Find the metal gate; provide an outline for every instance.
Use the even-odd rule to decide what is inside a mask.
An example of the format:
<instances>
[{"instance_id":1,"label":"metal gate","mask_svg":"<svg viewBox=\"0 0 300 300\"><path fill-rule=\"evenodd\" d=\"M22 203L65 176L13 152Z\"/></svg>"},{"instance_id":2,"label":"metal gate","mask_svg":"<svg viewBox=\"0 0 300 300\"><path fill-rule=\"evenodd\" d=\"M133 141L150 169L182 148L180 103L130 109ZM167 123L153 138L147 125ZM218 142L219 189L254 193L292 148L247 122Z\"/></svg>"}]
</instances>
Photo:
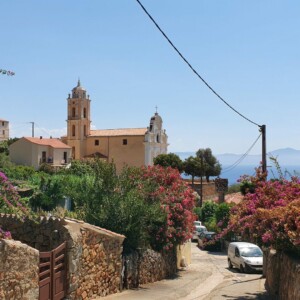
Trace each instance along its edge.
<instances>
[{"instance_id":1,"label":"metal gate","mask_svg":"<svg viewBox=\"0 0 300 300\"><path fill-rule=\"evenodd\" d=\"M47 252L40 252L39 275L39 300L60 300L64 298L66 294L66 242L65 242L59 246L55 249L51 251Z\"/></svg>"}]
</instances>

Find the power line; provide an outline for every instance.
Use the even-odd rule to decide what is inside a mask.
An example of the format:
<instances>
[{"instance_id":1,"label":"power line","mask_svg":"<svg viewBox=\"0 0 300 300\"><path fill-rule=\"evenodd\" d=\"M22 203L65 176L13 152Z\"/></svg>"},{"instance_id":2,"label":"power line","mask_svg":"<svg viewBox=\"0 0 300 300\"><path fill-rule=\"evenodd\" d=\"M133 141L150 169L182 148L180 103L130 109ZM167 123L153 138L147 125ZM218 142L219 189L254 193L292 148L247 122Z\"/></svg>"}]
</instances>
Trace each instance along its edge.
<instances>
[{"instance_id":1,"label":"power line","mask_svg":"<svg viewBox=\"0 0 300 300\"><path fill-rule=\"evenodd\" d=\"M222 174L225 173L226 173L232 170L241 163L253 148L257 142L260 138L262 134L260 134L256 139L254 142L246 152L247 153L245 153L234 163L230 166L227 167L223 169Z\"/></svg>"},{"instance_id":2,"label":"power line","mask_svg":"<svg viewBox=\"0 0 300 300\"><path fill-rule=\"evenodd\" d=\"M183 60L195 74L217 97L226 105L232 110L246 120L251 123L261 128L261 125L251 120L238 111L233 107L218 94L203 78L193 67L189 62L183 55L176 47L166 34L160 27L150 14L146 9L141 3L139 0L136 0L140 6L154 24L161 33L166 39L172 47Z\"/></svg>"}]
</instances>

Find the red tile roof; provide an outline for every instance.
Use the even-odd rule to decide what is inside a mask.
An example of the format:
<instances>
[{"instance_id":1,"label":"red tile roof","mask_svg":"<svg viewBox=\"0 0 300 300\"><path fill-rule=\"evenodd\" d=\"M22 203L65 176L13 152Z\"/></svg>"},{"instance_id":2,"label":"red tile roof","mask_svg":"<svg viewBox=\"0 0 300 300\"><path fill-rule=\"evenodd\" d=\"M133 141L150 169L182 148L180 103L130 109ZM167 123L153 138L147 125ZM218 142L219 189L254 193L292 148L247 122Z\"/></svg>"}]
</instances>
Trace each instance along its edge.
<instances>
[{"instance_id":1,"label":"red tile roof","mask_svg":"<svg viewBox=\"0 0 300 300\"><path fill-rule=\"evenodd\" d=\"M147 128L127 128L123 129L115 129L97 130L91 130L90 132L90 136L113 136L144 136L147 130Z\"/></svg>"},{"instance_id":2,"label":"red tile roof","mask_svg":"<svg viewBox=\"0 0 300 300\"><path fill-rule=\"evenodd\" d=\"M53 148L62 149L71 149L71 147L65 144L61 141L59 139L53 138L43 138L27 137L22 138L32 143L39 145L49 146Z\"/></svg>"}]
</instances>

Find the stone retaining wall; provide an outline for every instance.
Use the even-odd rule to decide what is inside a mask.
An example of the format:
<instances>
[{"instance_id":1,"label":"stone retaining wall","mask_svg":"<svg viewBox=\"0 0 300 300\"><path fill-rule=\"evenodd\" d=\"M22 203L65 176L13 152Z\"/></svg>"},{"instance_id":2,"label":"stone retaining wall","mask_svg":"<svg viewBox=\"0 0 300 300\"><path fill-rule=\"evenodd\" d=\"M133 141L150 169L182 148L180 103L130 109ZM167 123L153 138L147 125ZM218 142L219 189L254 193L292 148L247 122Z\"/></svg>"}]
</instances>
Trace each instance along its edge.
<instances>
[{"instance_id":1,"label":"stone retaining wall","mask_svg":"<svg viewBox=\"0 0 300 300\"><path fill-rule=\"evenodd\" d=\"M156 252L152 250L148 249L142 249L139 251L133 252L124 256L124 288L135 288L142 284L150 283L164 279L172 277L176 274L177 270L177 261L176 250L165 252Z\"/></svg>"},{"instance_id":2,"label":"stone retaining wall","mask_svg":"<svg viewBox=\"0 0 300 300\"><path fill-rule=\"evenodd\" d=\"M0 240L0 299L7 300L29 300L38 299L39 291L39 270L38 266L39 260L39 251L20 242L12 240Z\"/></svg>"},{"instance_id":3,"label":"stone retaining wall","mask_svg":"<svg viewBox=\"0 0 300 300\"><path fill-rule=\"evenodd\" d=\"M299 299L300 291L300 258L295 256L289 255L282 252L277 252L274 250L264 251L264 268L263 272L266 279L266 288L272 299L277 300L292 300Z\"/></svg>"},{"instance_id":4,"label":"stone retaining wall","mask_svg":"<svg viewBox=\"0 0 300 300\"><path fill-rule=\"evenodd\" d=\"M122 245L125 237L102 228L85 223L81 221L70 219L43 218L38 222L34 222L28 219L20 220L12 216L0 215L0 224L2 229L10 231L13 238L37 249L36 252L41 251L51 251L65 241L67 242L66 252L67 260L67 293L68 299L91 299L97 296L104 296L121 290L122 260ZM10 273L8 266L3 276L4 284L9 284L9 279L14 275ZM19 250L21 260L26 257L23 250ZM39 259L37 261L33 268L38 268ZM27 276L25 273L19 276ZM10 261L11 265L14 262Z\"/></svg>"}]
</instances>

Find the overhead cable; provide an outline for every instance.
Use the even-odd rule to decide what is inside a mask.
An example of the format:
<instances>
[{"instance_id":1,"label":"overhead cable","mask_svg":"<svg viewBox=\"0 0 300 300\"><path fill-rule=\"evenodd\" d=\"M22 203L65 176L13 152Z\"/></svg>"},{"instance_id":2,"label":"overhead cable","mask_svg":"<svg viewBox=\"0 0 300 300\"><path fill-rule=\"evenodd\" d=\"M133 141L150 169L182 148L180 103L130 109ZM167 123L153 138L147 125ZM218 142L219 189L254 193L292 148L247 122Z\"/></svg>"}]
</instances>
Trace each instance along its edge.
<instances>
[{"instance_id":1,"label":"overhead cable","mask_svg":"<svg viewBox=\"0 0 300 300\"><path fill-rule=\"evenodd\" d=\"M225 173L226 173L232 170L241 163L253 148L259 139L260 139L261 135L261 133L256 139L254 142L246 152L247 153L245 153L234 163L230 166L227 167L222 170L222 174Z\"/></svg>"},{"instance_id":2,"label":"overhead cable","mask_svg":"<svg viewBox=\"0 0 300 300\"><path fill-rule=\"evenodd\" d=\"M189 62L183 55L176 47L166 34L160 27L157 23L149 13L139 0L136 0L140 6L154 24L161 33L166 39L172 47L183 60L195 74L217 97L226 105L232 110L246 120L251 123L261 128L261 125L251 120L238 111L233 107L218 94L203 78L193 67Z\"/></svg>"}]
</instances>

